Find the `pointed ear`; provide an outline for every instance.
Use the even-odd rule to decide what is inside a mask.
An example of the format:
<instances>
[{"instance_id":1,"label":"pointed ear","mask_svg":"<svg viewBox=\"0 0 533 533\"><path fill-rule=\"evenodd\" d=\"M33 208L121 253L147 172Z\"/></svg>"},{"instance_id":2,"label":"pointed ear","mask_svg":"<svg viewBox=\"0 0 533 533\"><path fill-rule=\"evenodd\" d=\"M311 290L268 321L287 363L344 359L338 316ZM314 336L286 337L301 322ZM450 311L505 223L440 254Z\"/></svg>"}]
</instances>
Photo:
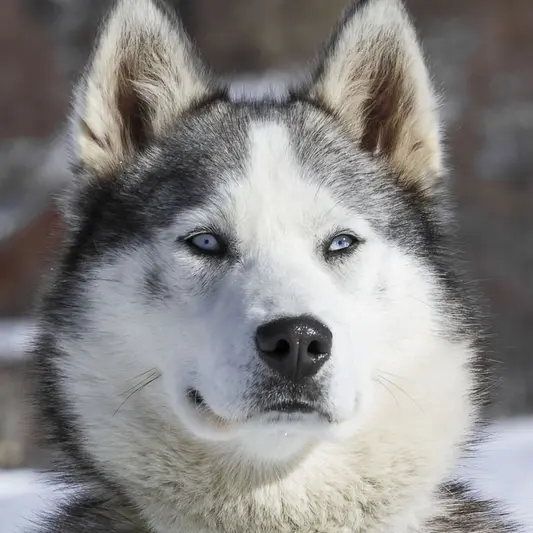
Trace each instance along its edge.
<instances>
[{"instance_id":1,"label":"pointed ear","mask_svg":"<svg viewBox=\"0 0 533 533\"><path fill-rule=\"evenodd\" d=\"M207 97L209 89L205 74L196 57L192 46L178 19L154 0L119 0L103 27L87 71L78 89L71 135L71 145L78 163L99 176L108 175L136 151L141 149L154 137L158 136L182 113L198 101Z\"/></svg>"},{"instance_id":2,"label":"pointed ear","mask_svg":"<svg viewBox=\"0 0 533 533\"><path fill-rule=\"evenodd\" d=\"M358 0L349 8L323 55L310 96L319 101L335 113L365 150L383 157L391 169L404 185L425 191L429 190L442 170L439 124L436 101L415 32L400 0Z\"/></svg>"}]
</instances>

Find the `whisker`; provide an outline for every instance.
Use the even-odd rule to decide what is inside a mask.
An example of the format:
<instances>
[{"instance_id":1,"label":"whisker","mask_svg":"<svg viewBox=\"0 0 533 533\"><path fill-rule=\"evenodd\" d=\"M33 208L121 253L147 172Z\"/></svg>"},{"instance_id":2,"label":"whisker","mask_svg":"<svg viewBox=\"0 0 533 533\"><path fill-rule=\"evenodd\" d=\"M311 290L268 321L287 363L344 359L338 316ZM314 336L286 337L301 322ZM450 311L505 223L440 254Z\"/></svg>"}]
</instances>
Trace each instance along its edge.
<instances>
[{"instance_id":1,"label":"whisker","mask_svg":"<svg viewBox=\"0 0 533 533\"><path fill-rule=\"evenodd\" d=\"M380 370L378 371L380 375L384 375L383 374L394 377L395 378L404 380L407 379L403 376L400 376L396 374Z\"/></svg>"},{"instance_id":2,"label":"whisker","mask_svg":"<svg viewBox=\"0 0 533 533\"><path fill-rule=\"evenodd\" d=\"M131 391L121 403L114 412L113 416L117 414L118 412L131 397L145 388L156 380L161 376L159 373L155 373L146 378L139 384L135 386L130 389ZM126 393L121 393L124 394Z\"/></svg>"},{"instance_id":3,"label":"whisker","mask_svg":"<svg viewBox=\"0 0 533 533\"><path fill-rule=\"evenodd\" d=\"M392 386L402 393L411 401L412 401L415 406L423 413L425 413L425 412L417 401L408 394L405 390L392 380L387 378L381 374L384 374L380 371L380 375L379 377L384 380Z\"/></svg>"},{"instance_id":4,"label":"whisker","mask_svg":"<svg viewBox=\"0 0 533 533\"><path fill-rule=\"evenodd\" d=\"M400 405L394 393L390 390L388 386L379 379L379 376L375 376L375 381L383 387L391 396L394 400L398 408Z\"/></svg>"},{"instance_id":5,"label":"whisker","mask_svg":"<svg viewBox=\"0 0 533 533\"><path fill-rule=\"evenodd\" d=\"M157 373L158 372L154 369L149 372L150 373L147 372L148 375L144 377L139 381L135 384L129 388L118 394L118 398L128 394L131 390L135 389L137 386L141 385L144 381L148 379L153 375Z\"/></svg>"},{"instance_id":6,"label":"whisker","mask_svg":"<svg viewBox=\"0 0 533 533\"><path fill-rule=\"evenodd\" d=\"M133 381L139 378L155 371L157 370L154 368L150 368L152 369L147 370L144 372L127 380L126 383L132 382Z\"/></svg>"},{"instance_id":7,"label":"whisker","mask_svg":"<svg viewBox=\"0 0 533 533\"><path fill-rule=\"evenodd\" d=\"M86 279L84 280L89 281L96 282L101 281L113 283L123 283L123 279L111 278L106 278L98 276L99 277L92 276L88 276L84 278Z\"/></svg>"}]
</instances>

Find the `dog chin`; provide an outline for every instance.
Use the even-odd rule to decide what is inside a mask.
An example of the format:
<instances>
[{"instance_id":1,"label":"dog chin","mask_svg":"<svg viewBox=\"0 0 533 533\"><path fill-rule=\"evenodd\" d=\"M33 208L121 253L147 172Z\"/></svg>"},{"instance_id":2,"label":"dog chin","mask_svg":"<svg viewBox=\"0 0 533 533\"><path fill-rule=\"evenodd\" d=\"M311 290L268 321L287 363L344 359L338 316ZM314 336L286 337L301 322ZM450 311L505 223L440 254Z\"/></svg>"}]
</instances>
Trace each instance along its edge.
<instances>
[{"instance_id":1,"label":"dog chin","mask_svg":"<svg viewBox=\"0 0 533 533\"><path fill-rule=\"evenodd\" d=\"M342 422L334 422L326 420L322 415L305 413L300 415L281 413L269 413L268 416L255 417L242 426L238 436L239 450L254 461L268 463L278 463L290 460L311 450L320 443L329 442L342 442L354 434L357 428L356 418Z\"/></svg>"},{"instance_id":2,"label":"dog chin","mask_svg":"<svg viewBox=\"0 0 533 533\"><path fill-rule=\"evenodd\" d=\"M179 417L186 430L198 439L215 443L225 443L223 448L232 448L257 461L273 462L287 460L315 444L325 441L341 441L353 435L357 429L357 417L342 421L337 421L331 416L316 411L302 412L281 412L272 410L247 416L240 420L229 420L217 415L205 404L199 405L187 400L179 407Z\"/></svg>"}]
</instances>

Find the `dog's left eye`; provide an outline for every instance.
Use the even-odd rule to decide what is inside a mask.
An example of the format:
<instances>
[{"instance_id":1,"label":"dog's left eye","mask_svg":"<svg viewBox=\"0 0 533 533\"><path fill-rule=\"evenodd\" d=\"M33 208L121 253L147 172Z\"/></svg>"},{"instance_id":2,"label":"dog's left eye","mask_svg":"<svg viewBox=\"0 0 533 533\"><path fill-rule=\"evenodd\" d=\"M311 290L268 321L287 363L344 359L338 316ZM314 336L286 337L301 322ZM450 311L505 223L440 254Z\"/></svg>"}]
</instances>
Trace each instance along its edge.
<instances>
[{"instance_id":1,"label":"dog's left eye","mask_svg":"<svg viewBox=\"0 0 533 533\"><path fill-rule=\"evenodd\" d=\"M222 243L218 237L212 234L208 233L201 233L203 234L198 234L186 239L187 244L196 250L202 253L213 255L218 255L224 252L224 247Z\"/></svg>"},{"instance_id":2,"label":"dog's left eye","mask_svg":"<svg viewBox=\"0 0 533 533\"><path fill-rule=\"evenodd\" d=\"M355 237L347 234L340 234L342 235L335 236L330 243L327 251L330 253L343 252L341 251L347 250L351 248L358 242Z\"/></svg>"}]
</instances>

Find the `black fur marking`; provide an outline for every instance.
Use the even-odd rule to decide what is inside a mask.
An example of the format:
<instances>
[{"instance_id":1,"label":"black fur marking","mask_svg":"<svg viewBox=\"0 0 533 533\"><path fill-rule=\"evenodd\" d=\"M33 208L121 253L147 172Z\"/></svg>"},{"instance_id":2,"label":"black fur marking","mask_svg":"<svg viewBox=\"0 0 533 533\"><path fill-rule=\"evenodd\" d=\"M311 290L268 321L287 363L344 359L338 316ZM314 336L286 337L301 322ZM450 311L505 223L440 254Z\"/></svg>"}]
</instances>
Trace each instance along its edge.
<instances>
[{"instance_id":1,"label":"black fur marking","mask_svg":"<svg viewBox=\"0 0 533 533\"><path fill-rule=\"evenodd\" d=\"M467 532L500 533L516 533L521 530L518 524L514 523L507 514L500 509L494 502L481 499L465 484L458 482L451 482L441 486L441 496L448 507L443 514L432 519L428 524L430 532L462 533Z\"/></svg>"},{"instance_id":2,"label":"black fur marking","mask_svg":"<svg viewBox=\"0 0 533 533\"><path fill-rule=\"evenodd\" d=\"M228 92L227 88L219 88L219 89L208 95L204 98L198 101L185 112L187 114L196 113L204 110L220 102L228 102L229 100Z\"/></svg>"},{"instance_id":3,"label":"black fur marking","mask_svg":"<svg viewBox=\"0 0 533 533\"><path fill-rule=\"evenodd\" d=\"M164 274L161 266L155 265L149 271L146 275L144 282L145 291L149 299L164 300L170 297L168 286L164 279Z\"/></svg>"},{"instance_id":4,"label":"black fur marking","mask_svg":"<svg viewBox=\"0 0 533 533\"><path fill-rule=\"evenodd\" d=\"M106 479L95 465L91 456L87 453L82 444L82 435L78 428L78 420L69 407L69 403L64 396L65 392L61 386L61 374L56 367L56 359L65 356L57 348L50 334L46 332L46 327L44 332L37 341L33 353L33 359L30 374L33 384L33 396L35 400L36 415L35 419L36 437L51 453L59 470L53 473L54 478L61 482L76 485L87 482L111 490L116 494L121 494L120 489L111 481Z\"/></svg>"},{"instance_id":5,"label":"black fur marking","mask_svg":"<svg viewBox=\"0 0 533 533\"><path fill-rule=\"evenodd\" d=\"M78 497L71 503L64 505L55 513L44 517L44 527L40 527L35 533L93 533L97 532L108 533L139 533L148 532L148 528L144 527L133 512L125 503L110 498Z\"/></svg>"}]
</instances>

